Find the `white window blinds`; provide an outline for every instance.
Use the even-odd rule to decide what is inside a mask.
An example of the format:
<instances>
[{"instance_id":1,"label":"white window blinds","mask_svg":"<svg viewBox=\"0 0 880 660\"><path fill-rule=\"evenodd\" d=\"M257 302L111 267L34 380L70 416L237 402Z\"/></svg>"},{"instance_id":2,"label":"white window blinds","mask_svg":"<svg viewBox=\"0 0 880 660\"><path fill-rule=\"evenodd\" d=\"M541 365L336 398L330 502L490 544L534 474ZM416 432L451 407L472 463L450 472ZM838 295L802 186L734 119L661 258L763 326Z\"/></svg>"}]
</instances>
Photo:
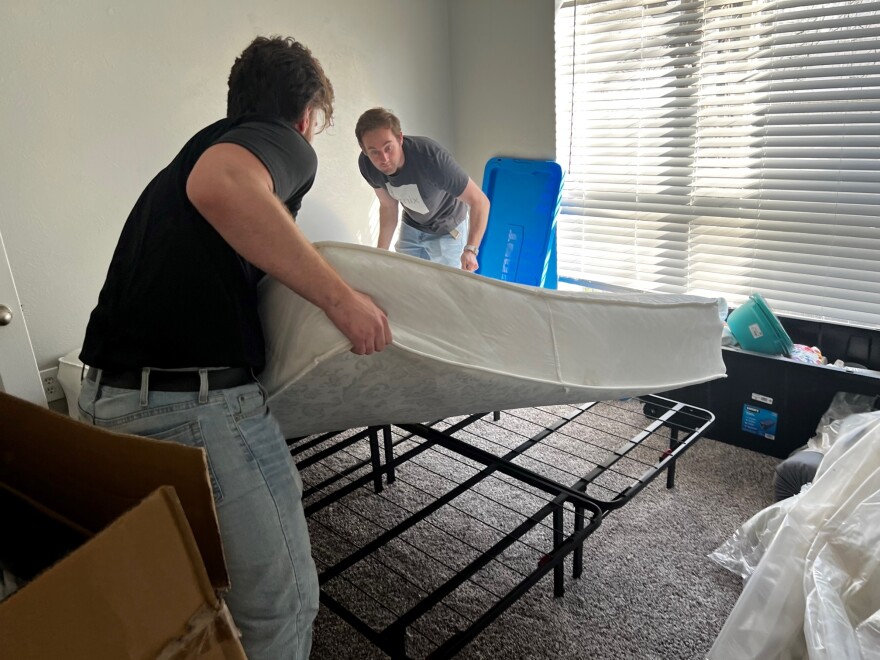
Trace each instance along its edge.
<instances>
[{"instance_id":1,"label":"white window blinds","mask_svg":"<svg viewBox=\"0 0 880 660\"><path fill-rule=\"evenodd\" d=\"M648 290L722 295L735 305L757 290L777 313L880 327L880 1L775 2L714 0L581 0L562 3L556 20L557 158L566 171L558 228L560 276Z\"/></svg>"}]
</instances>

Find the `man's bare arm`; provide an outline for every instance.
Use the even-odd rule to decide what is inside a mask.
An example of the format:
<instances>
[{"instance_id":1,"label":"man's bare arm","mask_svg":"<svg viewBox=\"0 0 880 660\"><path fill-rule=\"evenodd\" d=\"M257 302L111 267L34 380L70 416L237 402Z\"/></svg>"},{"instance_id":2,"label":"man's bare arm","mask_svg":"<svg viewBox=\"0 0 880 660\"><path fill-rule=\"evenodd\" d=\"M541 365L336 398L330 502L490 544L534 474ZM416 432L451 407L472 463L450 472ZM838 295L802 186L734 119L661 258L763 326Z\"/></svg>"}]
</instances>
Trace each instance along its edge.
<instances>
[{"instance_id":1,"label":"man's bare arm","mask_svg":"<svg viewBox=\"0 0 880 660\"><path fill-rule=\"evenodd\" d=\"M472 179L469 179L466 188L458 198L470 207L469 226L467 245L479 246L487 227L490 205L488 198ZM462 268L472 272L478 268L478 261L473 252L465 251L462 255Z\"/></svg>"},{"instance_id":2,"label":"man's bare arm","mask_svg":"<svg viewBox=\"0 0 880 660\"><path fill-rule=\"evenodd\" d=\"M399 221L399 208L398 201L392 197L384 188L375 188L375 192L380 202L379 217L380 222L379 235L377 242L377 247L381 249L389 249L393 236Z\"/></svg>"},{"instance_id":3,"label":"man's bare arm","mask_svg":"<svg viewBox=\"0 0 880 660\"><path fill-rule=\"evenodd\" d=\"M282 202L275 196L272 178L262 162L246 149L236 144L222 143L211 147L204 152L194 167L187 182L187 195L196 208L238 254L323 310L331 320L352 343L352 352L366 354L381 350L391 342L391 332L385 314L366 296L352 289L317 252L298 227Z\"/></svg>"}]
</instances>

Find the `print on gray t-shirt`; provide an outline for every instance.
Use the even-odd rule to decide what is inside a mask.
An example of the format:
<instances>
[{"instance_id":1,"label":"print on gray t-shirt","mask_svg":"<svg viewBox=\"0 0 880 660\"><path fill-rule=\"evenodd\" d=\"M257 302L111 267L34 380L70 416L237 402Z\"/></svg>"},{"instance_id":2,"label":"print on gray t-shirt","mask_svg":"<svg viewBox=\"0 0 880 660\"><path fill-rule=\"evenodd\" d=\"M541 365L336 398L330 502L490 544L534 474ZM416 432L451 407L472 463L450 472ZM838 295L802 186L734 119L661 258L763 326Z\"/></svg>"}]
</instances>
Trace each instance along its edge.
<instances>
[{"instance_id":1,"label":"print on gray t-shirt","mask_svg":"<svg viewBox=\"0 0 880 660\"><path fill-rule=\"evenodd\" d=\"M464 192L470 178L442 146L429 138L417 136L403 136L404 165L395 175L386 175L373 166L366 155L362 153L359 158L359 168L365 179L375 188L383 188L403 206L403 220L406 224L429 233L446 233L460 224L467 216L468 206L456 198Z\"/></svg>"}]
</instances>

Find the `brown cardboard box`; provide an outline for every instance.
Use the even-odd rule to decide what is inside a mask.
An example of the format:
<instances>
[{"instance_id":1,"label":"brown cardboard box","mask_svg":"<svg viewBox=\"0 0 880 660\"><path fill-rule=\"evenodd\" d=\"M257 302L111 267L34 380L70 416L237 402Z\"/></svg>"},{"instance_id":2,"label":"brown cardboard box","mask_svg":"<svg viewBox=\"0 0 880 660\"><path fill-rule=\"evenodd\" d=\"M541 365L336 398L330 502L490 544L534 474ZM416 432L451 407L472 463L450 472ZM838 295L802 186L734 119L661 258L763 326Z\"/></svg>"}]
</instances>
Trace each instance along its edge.
<instances>
[{"instance_id":1,"label":"brown cardboard box","mask_svg":"<svg viewBox=\"0 0 880 660\"><path fill-rule=\"evenodd\" d=\"M0 657L4 660L88 659L127 660L241 659L246 658L227 609L217 593L229 587L204 452L198 449L103 431L0 392L0 562L36 576L0 604Z\"/></svg>"}]
</instances>

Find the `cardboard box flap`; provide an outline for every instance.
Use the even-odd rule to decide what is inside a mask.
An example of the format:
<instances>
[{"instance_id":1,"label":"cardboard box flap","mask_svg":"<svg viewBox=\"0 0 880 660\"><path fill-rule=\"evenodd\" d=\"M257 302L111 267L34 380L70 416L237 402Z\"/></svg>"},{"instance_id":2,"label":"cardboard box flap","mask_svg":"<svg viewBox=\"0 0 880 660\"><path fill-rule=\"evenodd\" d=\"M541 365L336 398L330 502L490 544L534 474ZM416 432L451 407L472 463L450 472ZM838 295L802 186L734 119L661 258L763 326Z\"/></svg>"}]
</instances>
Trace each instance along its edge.
<instances>
[{"instance_id":1,"label":"cardboard box flap","mask_svg":"<svg viewBox=\"0 0 880 660\"><path fill-rule=\"evenodd\" d=\"M97 533L160 486L169 485L174 487L195 537L211 582L217 590L228 588L228 580L204 450L176 444L106 431L0 392L0 479L9 487L93 533Z\"/></svg>"},{"instance_id":2,"label":"cardboard box flap","mask_svg":"<svg viewBox=\"0 0 880 660\"><path fill-rule=\"evenodd\" d=\"M90 540L0 604L0 648L4 657L31 660L46 658L133 659L163 657L176 660L188 658L245 658L223 603L217 597L201 559L200 551L173 487L161 487Z\"/></svg>"}]
</instances>

